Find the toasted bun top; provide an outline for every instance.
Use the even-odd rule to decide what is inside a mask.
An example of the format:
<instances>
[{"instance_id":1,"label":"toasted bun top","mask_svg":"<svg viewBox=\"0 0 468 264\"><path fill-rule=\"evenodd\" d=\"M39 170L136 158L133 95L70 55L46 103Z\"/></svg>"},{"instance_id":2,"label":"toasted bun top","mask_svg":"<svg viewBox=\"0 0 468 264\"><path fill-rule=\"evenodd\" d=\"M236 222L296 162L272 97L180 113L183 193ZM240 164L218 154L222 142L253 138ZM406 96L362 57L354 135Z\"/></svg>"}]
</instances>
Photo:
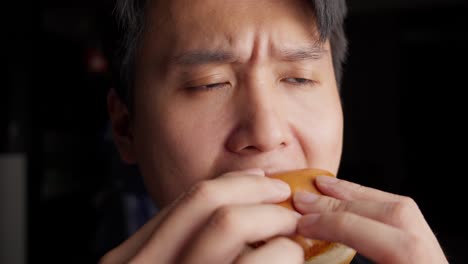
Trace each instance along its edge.
<instances>
[{"instance_id":1,"label":"toasted bun top","mask_svg":"<svg viewBox=\"0 0 468 264\"><path fill-rule=\"evenodd\" d=\"M315 186L314 181L317 176L326 176L335 177L335 175L330 172L325 170L312 168L313 169L304 169L292 171L285 172L277 174L270 175L269 177L279 179L286 182L290 186L292 195L293 194L298 191L312 192L315 193L320 194L320 193ZM285 201L278 204L293 210L294 208L291 197Z\"/></svg>"}]
</instances>

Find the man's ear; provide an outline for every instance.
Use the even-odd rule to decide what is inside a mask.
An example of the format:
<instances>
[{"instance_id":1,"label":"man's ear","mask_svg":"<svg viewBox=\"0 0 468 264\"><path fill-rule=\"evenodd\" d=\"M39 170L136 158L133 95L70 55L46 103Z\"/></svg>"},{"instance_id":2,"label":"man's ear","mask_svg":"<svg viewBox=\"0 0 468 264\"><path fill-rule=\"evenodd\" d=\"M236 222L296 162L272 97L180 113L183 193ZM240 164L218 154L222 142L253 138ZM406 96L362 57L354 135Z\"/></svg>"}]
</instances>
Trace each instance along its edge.
<instances>
[{"instance_id":1,"label":"man's ear","mask_svg":"<svg viewBox=\"0 0 468 264\"><path fill-rule=\"evenodd\" d=\"M114 89L110 89L107 98L107 105L109 116L111 123L112 133L114 142L118 150L123 161L129 164L134 164L136 161L134 149L134 142L133 131L132 127L131 116L127 106L119 97Z\"/></svg>"}]
</instances>

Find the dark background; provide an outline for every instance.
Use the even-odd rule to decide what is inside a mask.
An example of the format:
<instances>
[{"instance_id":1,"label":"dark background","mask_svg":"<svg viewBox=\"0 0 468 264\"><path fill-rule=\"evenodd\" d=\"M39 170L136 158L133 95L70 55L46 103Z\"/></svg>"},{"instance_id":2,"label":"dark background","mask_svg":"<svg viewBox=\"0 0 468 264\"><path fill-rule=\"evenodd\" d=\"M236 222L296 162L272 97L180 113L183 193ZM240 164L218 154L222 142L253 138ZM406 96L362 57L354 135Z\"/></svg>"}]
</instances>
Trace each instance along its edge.
<instances>
[{"instance_id":1,"label":"dark background","mask_svg":"<svg viewBox=\"0 0 468 264\"><path fill-rule=\"evenodd\" d=\"M112 0L91 1L29 0L3 3L1 19L2 31L0 114L0 153L24 153L28 159L27 176L27 263L93 263L106 251L124 238L126 233L119 229L126 225L121 195L128 192L141 193L141 185L127 180L135 171L119 163L108 134L105 98L107 90L116 84L110 69L115 56L110 51L114 48L115 28L112 21ZM468 40L465 20L468 14L467 1L446 0L394 1L350 0L346 29L350 45L349 58L345 68L342 91L345 116L345 143L340 177L384 190L411 196L416 200L439 239L451 263L468 263L464 250L468 243L464 217L467 202L464 185L466 157L466 103L467 48Z\"/></svg>"}]
</instances>

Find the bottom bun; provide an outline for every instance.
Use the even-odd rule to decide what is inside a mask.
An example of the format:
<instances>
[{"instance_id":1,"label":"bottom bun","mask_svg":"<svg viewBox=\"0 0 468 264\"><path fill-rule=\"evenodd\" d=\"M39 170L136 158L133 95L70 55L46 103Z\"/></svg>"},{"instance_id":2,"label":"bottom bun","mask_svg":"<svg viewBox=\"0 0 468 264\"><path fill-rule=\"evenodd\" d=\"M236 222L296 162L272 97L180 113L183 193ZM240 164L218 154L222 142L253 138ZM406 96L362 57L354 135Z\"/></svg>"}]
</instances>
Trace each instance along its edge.
<instances>
[{"instance_id":1,"label":"bottom bun","mask_svg":"<svg viewBox=\"0 0 468 264\"><path fill-rule=\"evenodd\" d=\"M342 244L331 242L306 238L298 235L288 237L300 245L304 251L304 259L306 264L349 264L355 256L356 252L355 250ZM325 176L336 177L331 172L319 169L305 169L301 170L292 171L271 175L268 176L285 181L290 186L292 195L293 194L298 191L314 192L320 194L320 192L315 188L314 181L317 176ZM278 204L290 209L295 210L291 197L290 199Z\"/></svg>"},{"instance_id":2,"label":"bottom bun","mask_svg":"<svg viewBox=\"0 0 468 264\"><path fill-rule=\"evenodd\" d=\"M342 244L336 243L330 243L328 247L323 251L319 254L304 260L304 264L350 264L354 257L356 253L356 251ZM246 246L241 254L242 255L246 254L250 252L256 248L260 246L256 245L249 245L251 246Z\"/></svg>"},{"instance_id":3,"label":"bottom bun","mask_svg":"<svg viewBox=\"0 0 468 264\"><path fill-rule=\"evenodd\" d=\"M332 243L328 248L319 254L308 259L303 263L308 264L349 264L355 256L356 251L342 244L336 243Z\"/></svg>"}]
</instances>

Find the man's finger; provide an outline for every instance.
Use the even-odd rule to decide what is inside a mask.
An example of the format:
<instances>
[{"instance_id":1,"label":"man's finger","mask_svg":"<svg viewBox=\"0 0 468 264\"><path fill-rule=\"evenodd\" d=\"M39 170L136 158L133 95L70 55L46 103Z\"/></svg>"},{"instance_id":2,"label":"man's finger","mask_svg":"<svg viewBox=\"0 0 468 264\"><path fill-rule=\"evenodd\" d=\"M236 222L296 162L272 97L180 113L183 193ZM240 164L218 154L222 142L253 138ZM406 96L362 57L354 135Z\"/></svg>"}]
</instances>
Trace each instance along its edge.
<instances>
[{"instance_id":1,"label":"man's finger","mask_svg":"<svg viewBox=\"0 0 468 264\"><path fill-rule=\"evenodd\" d=\"M251 171L245 172L242 171L229 173L213 180L206 181L199 183L186 193L174 204L172 209L150 238L145 246L134 259L153 259L162 262L171 262L172 254L177 254L186 243L190 243L190 236L203 225L211 214L218 208L224 205L233 204L274 203L285 200L290 194L289 186L280 181L271 179L257 173L253 174Z\"/></svg>"},{"instance_id":2,"label":"man's finger","mask_svg":"<svg viewBox=\"0 0 468 264\"><path fill-rule=\"evenodd\" d=\"M265 240L275 236L284 235L291 235L295 233L298 220L301 216L297 213L289 209L276 205L232 205L218 209L213 215L205 226L201 230L196 239L184 251L184 261L181 263L230 263L236 259L246 245ZM297 251L293 253L297 256Z\"/></svg>"},{"instance_id":3,"label":"man's finger","mask_svg":"<svg viewBox=\"0 0 468 264\"><path fill-rule=\"evenodd\" d=\"M369 201L392 202L397 202L401 200L402 196L367 187L354 183L336 178L332 177L322 176L318 176L315 181L316 185L320 191L324 194L338 199L345 200L365 200Z\"/></svg>"},{"instance_id":4,"label":"man's finger","mask_svg":"<svg viewBox=\"0 0 468 264\"><path fill-rule=\"evenodd\" d=\"M418 230L422 231L427 228L422 216L415 203L410 200L403 200L396 202L381 202L362 200L340 200L332 197L306 192L299 192L294 195L294 200L296 209L303 214L318 213L348 212L369 218L396 227L417 232Z\"/></svg>"},{"instance_id":5,"label":"man's finger","mask_svg":"<svg viewBox=\"0 0 468 264\"><path fill-rule=\"evenodd\" d=\"M306 215L301 218L298 223L298 233L306 237L314 239L324 240L342 243L355 249L361 254L378 263L407 263L405 259L408 247L412 246L408 237L402 230L371 219L347 212L334 213L312 214Z\"/></svg>"}]
</instances>

